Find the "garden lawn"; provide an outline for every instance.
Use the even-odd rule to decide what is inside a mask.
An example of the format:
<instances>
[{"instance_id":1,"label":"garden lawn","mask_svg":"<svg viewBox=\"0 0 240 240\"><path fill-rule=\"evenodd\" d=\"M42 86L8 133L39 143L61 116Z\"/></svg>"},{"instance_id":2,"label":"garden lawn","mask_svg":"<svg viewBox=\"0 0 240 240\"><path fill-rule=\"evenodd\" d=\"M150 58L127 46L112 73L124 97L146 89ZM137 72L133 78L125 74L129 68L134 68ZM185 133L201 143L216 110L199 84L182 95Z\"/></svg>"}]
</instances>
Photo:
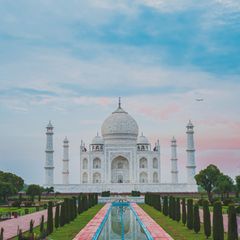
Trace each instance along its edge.
<instances>
[{"instance_id":1,"label":"garden lawn","mask_svg":"<svg viewBox=\"0 0 240 240\"><path fill-rule=\"evenodd\" d=\"M67 224L63 227L59 228L52 233L52 234L48 236L48 239L55 240L71 240L79 233L81 229L85 227L85 226L97 213L103 206L103 204L98 204L79 215L77 217L74 221L68 224Z\"/></svg>"},{"instance_id":2,"label":"garden lawn","mask_svg":"<svg viewBox=\"0 0 240 240\"><path fill-rule=\"evenodd\" d=\"M145 204L139 204L140 207L147 213L175 240L205 240L206 238L203 231L203 225L201 225L201 231L197 234L192 230L190 230L180 222L178 222L174 221L167 216L163 215L162 212L157 211L157 210L150 206ZM211 236L207 239L212 240ZM225 234L225 239L227 239L226 235Z\"/></svg>"},{"instance_id":3,"label":"garden lawn","mask_svg":"<svg viewBox=\"0 0 240 240\"><path fill-rule=\"evenodd\" d=\"M79 215L78 215L76 219L63 227L59 227L58 229L54 229L54 232L50 235L47 238L47 239L52 240L71 240L80 232L82 228L84 228L87 223L92 219L103 206L103 204L98 204ZM34 228L34 233L39 234L40 232L40 228L39 226ZM44 226L45 230L47 227L47 223L45 223ZM17 240L18 238L16 237L11 240ZM24 235L28 235L27 231Z\"/></svg>"}]
</instances>

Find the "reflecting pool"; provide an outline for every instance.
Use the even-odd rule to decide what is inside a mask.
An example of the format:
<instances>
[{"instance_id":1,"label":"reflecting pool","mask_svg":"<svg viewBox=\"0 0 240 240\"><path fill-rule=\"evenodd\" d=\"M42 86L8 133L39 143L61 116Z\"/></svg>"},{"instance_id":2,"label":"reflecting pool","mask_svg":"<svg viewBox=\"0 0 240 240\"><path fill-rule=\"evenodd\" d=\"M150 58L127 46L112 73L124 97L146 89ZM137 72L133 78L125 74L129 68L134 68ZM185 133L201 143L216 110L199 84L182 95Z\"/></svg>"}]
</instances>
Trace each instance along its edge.
<instances>
[{"instance_id":1,"label":"reflecting pool","mask_svg":"<svg viewBox=\"0 0 240 240\"><path fill-rule=\"evenodd\" d=\"M115 206L113 205L110 210L108 217L98 238L100 240L116 240L120 239L135 240L146 240L148 239L143 228L142 228L135 215L132 209L127 205L123 206L119 205L120 206Z\"/></svg>"}]
</instances>

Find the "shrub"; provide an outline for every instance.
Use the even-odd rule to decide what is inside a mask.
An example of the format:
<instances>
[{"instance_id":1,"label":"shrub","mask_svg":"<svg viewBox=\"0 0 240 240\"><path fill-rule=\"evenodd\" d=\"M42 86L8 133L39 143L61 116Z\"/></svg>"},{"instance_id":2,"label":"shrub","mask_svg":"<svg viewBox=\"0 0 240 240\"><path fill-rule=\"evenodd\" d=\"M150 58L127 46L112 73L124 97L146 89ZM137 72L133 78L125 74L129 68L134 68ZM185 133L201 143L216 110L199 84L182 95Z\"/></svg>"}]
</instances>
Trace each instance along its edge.
<instances>
[{"instance_id":1,"label":"shrub","mask_svg":"<svg viewBox=\"0 0 240 240\"><path fill-rule=\"evenodd\" d=\"M1 228L0 235L0 240L4 240L4 230L5 229Z\"/></svg>"},{"instance_id":2,"label":"shrub","mask_svg":"<svg viewBox=\"0 0 240 240\"><path fill-rule=\"evenodd\" d=\"M24 203L23 203L25 207L30 207L34 204L33 203L32 201L24 201Z\"/></svg>"},{"instance_id":3,"label":"shrub","mask_svg":"<svg viewBox=\"0 0 240 240\"><path fill-rule=\"evenodd\" d=\"M202 198L198 200L198 204L199 206L203 206L203 202L206 201Z\"/></svg>"},{"instance_id":4,"label":"shrub","mask_svg":"<svg viewBox=\"0 0 240 240\"><path fill-rule=\"evenodd\" d=\"M185 226L186 222L186 202L184 197L182 200L182 222Z\"/></svg>"},{"instance_id":5,"label":"shrub","mask_svg":"<svg viewBox=\"0 0 240 240\"><path fill-rule=\"evenodd\" d=\"M21 204L21 201L19 200L15 200L17 201L12 202L11 206L14 207L20 208Z\"/></svg>"},{"instance_id":6,"label":"shrub","mask_svg":"<svg viewBox=\"0 0 240 240\"><path fill-rule=\"evenodd\" d=\"M200 205L196 204L194 206L194 222L193 226L195 233L198 233L200 230L200 219L199 210L199 206Z\"/></svg>"},{"instance_id":7,"label":"shrub","mask_svg":"<svg viewBox=\"0 0 240 240\"><path fill-rule=\"evenodd\" d=\"M216 202L215 201L213 208L213 240L223 240L224 238L223 218L222 213L222 206L220 201Z\"/></svg>"},{"instance_id":8,"label":"shrub","mask_svg":"<svg viewBox=\"0 0 240 240\"><path fill-rule=\"evenodd\" d=\"M47 220L47 233L50 234L53 232L53 203L51 201L48 203L48 207Z\"/></svg>"},{"instance_id":9,"label":"shrub","mask_svg":"<svg viewBox=\"0 0 240 240\"><path fill-rule=\"evenodd\" d=\"M193 229L193 201L192 199L188 199L187 202L187 228L191 230Z\"/></svg>"},{"instance_id":10,"label":"shrub","mask_svg":"<svg viewBox=\"0 0 240 240\"><path fill-rule=\"evenodd\" d=\"M55 223L55 228L57 229L59 226L59 204L57 204L55 212L55 219L54 217Z\"/></svg>"},{"instance_id":11,"label":"shrub","mask_svg":"<svg viewBox=\"0 0 240 240\"><path fill-rule=\"evenodd\" d=\"M131 194L131 196L138 197L140 196L140 191L132 191Z\"/></svg>"},{"instance_id":12,"label":"shrub","mask_svg":"<svg viewBox=\"0 0 240 240\"><path fill-rule=\"evenodd\" d=\"M204 229L204 233L207 239L210 235L211 237L211 219L209 207L209 204L207 200L206 200L204 201L203 202L203 219Z\"/></svg>"},{"instance_id":13,"label":"shrub","mask_svg":"<svg viewBox=\"0 0 240 240\"><path fill-rule=\"evenodd\" d=\"M229 204L228 213L228 240L238 240L238 228L236 214L236 210L234 205L232 203L230 206Z\"/></svg>"},{"instance_id":14,"label":"shrub","mask_svg":"<svg viewBox=\"0 0 240 240\"><path fill-rule=\"evenodd\" d=\"M103 191L101 194L102 197L110 197L110 191Z\"/></svg>"},{"instance_id":15,"label":"shrub","mask_svg":"<svg viewBox=\"0 0 240 240\"><path fill-rule=\"evenodd\" d=\"M29 209L24 209L24 213L27 214L29 214Z\"/></svg>"},{"instance_id":16,"label":"shrub","mask_svg":"<svg viewBox=\"0 0 240 240\"><path fill-rule=\"evenodd\" d=\"M232 200L233 199L227 198L223 200L223 205L225 206L229 206L227 205L232 204L235 202Z\"/></svg>"}]
</instances>

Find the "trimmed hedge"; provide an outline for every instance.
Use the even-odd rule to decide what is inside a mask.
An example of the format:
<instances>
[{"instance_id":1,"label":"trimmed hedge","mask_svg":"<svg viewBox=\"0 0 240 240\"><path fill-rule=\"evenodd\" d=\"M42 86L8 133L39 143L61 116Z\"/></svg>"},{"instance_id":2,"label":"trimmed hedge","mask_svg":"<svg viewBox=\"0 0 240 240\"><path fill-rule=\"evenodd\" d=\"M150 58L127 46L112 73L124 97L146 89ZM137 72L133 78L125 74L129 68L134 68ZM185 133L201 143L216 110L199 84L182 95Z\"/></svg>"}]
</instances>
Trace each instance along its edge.
<instances>
[{"instance_id":1,"label":"trimmed hedge","mask_svg":"<svg viewBox=\"0 0 240 240\"><path fill-rule=\"evenodd\" d=\"M236 209L234 205L232 204L230 204L228 210L228 240L238 240L238 228L236 214Z\"/></svg>"},{"instance_id":2,"label":"trimmed hedge","mask_svg":"<svg viewBox=\"0 0 240 240\"><path fill-rule=\"evenodd\" d=\"M222 206L220 201L218 201L214 203L213 208L213 239L216 240L224 240L224 234L223 221L222 210Z\"/></svg>"},{"instance_id":3,"label":"trimmed hedge","mask_svg":"<svg viewBox=\"0 0 240 240\"><path fill-rule=\"evenodd\" d=\"M204 229L204 233L206 237L207 238L211 236L211 217L209 208L209 204L207 200L203 201L203 219Z\"/></svg>"}]
</instances>

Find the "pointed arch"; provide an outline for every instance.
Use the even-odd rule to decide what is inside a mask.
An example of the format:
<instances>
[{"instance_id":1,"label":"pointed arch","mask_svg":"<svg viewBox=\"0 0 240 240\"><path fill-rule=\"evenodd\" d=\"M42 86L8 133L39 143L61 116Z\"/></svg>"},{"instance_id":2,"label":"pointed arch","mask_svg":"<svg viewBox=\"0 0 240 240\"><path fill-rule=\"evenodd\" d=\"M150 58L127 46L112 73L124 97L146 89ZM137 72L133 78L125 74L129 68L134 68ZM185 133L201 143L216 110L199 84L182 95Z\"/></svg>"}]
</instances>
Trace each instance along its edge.
<instances>
[{"instance_id":1,"label":"pointed arch","mask_svg":"<svg viewBox=\"0 0 240 240\"><path fill-rule=\"evenodd\" d=\"M139 176L139 179L140 183L147 183L148 181L148 174L145 172L141 172Z\"/></svg>"},{"instance_id":2,"label":"pointed arch","mask_svg":"<svg viewBox=\"0 0 240 240\"><path fill-rule=\"evenodd\" d=\"M87 158L84 158L83 161L83 169L88 169L88 162Z\"/></svg>"},{"instance_id":3,"label":"pointed arch","mask_svg":"<svg viewBox=\"0 0 240 240\"><path fill-rule=\"evenodd\" d=\"M95 158L93 161L93 169L97 169L101 168L101 159L99 158Z\"/></svg>"},{"instance_id":4,"label":"pointed arch","mask_svg":"<svg viewBox=\"0 0 240 240\"><path fill-rule=\"evenodd\" d=\"M155 172L153 174L153 183L158 183L158 174L159 173Z\"/></svg>"},{"instance_id":5,"label":"pointed arch","mask_svg":"<svg viewBox=\"0 0 240 240\"><path fill-rule=\"evenodd\" d=\"M148 167L147 164L148 166L147 159L145 157L142 157L139 162L139 168L147 168Z\"/></svg>"},{"instance_id":6,"label":"pointed arch","mask_svg":"<svg viewBox=\"0 0 240 240\"><path fill-rule=\"evenodd\" d=\"M101 174L97 172L96 171L93 175L93 183L100 183L101 181Z\"/></svg>"},{"instance_id":7,"label":"pointed arch","mask_svg":"<svg viewBox=\"0 0 240 240\"><path fill-rule=\"evenodd\" d=\"M154 169L158 168L158 159L157 158L153 158L153 168L156 168Z\"/></svg>"},{"instance_id":8,"label":"pointed arch","mask_svg":"<svg viewBox=\"0 0 240 240\"><path fill-rule=\"evenodd\" d=\"M82 182L84 183L88 183L88 174L85 172L84 171L82 178Z\"/></svg>"}]
</instances>

